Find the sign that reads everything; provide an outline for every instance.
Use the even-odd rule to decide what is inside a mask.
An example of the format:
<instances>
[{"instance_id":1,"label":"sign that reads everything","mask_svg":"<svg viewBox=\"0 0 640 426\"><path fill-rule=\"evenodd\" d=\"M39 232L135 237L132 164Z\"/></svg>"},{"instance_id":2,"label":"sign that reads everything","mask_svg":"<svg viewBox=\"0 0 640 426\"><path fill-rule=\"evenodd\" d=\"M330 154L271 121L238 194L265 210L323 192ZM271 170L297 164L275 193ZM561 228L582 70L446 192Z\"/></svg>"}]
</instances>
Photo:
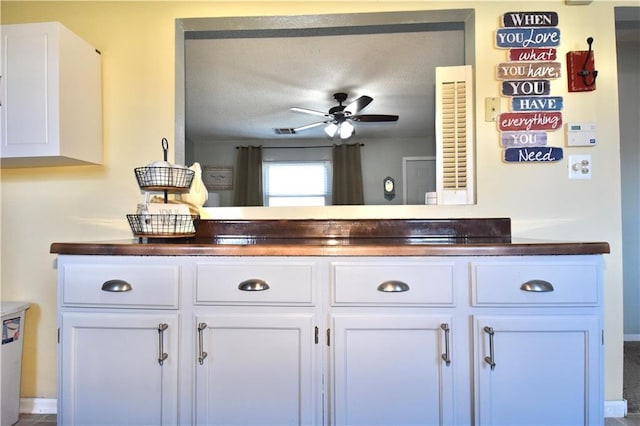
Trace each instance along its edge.
<instances>
[{"instance_id":1,"label":"sign that reads everything","mask_svg":"<svg viewBox=\"0 0 640 426\"><path fill-rule=\"evenodd\" d=\"M560 111L563 107L563 98L559 96L552 97L534 96L529 97L513 97L511 101L511 107L512 111Z\"/></svg>"},{"instance_id":2,"label":"sign that reads everything","mask_svg":"<svg viewBox=\"0 0 640 426\"><path fill-rule=\"evenodd\" d=\"M504 158L505 162L554 162L562 160L563 156L563 149L558 147L531 147L523 148L515 147L513 148L505 148Z\"/></svg>"},{"instance_id":3,"label":"sign that reads everything","mask_svg":"<svg viewBox=\"0 0 640 426\"><path fill-rule=\"evenodd\" d=\"M555 47L560 44L560 30L557 28L502 28L497 30L496 35L496 46L500 48L530 48Z\"/></svg>"},{"instance_id":4,"label":"sign that reads everything","mask_svg":"<svg viewBox=\"0 0 640 426\"><path fill-rule=\"evenodd\" d=\"M503 27L554 27L558 25L558 15L556 12L548 11L546 12L508 12L503 15L502 21Z\"/></svg>"},{"instance_id":5,"label":"sign that reads everything","mask_svg":"<svg viewBox=\"0 0 640 426\"><path fill-rule=\"evenodd\" d=\"M542 61L544 62L528 62L522 61L520 62L513 62L499 63L496 67L496 77L498 80L513 79L555 79L560 77L560 72L561 66L560 62Z\"/></svg>"},{"instance_id":6,"label":"sign that reads everything","mask_svg":"<svg viewBox=\"0 0 640 426\"><path fill-rule=\"evenodd\" d=\"M514 113L503 113L498 116L498 126L501 131L509 131L558 130L562 125L562 114L559 112L518 112Z\"/></svg>"}]
</instances>

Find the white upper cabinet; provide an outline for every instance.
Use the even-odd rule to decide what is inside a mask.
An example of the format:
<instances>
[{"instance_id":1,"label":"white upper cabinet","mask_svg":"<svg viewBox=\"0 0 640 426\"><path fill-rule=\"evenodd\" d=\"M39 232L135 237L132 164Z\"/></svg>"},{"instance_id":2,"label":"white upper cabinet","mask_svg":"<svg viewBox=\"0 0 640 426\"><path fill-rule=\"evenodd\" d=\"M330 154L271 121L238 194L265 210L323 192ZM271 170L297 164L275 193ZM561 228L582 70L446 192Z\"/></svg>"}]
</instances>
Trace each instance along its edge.
<instances>
[{"instance_id":1,"label":"white upper cabinet","mask_svg":"<svg viewBox=\"0 0 640 426\"><path fill-rule=\"evenodd\" d=\"M101 61L100 52L58 22L25 24L5 25L1 26L2 44L0 91L1 113L0 134L1 139L0 154L2 167L27 167L102 164L102 122Z\"/></svg>"}]
</instances>

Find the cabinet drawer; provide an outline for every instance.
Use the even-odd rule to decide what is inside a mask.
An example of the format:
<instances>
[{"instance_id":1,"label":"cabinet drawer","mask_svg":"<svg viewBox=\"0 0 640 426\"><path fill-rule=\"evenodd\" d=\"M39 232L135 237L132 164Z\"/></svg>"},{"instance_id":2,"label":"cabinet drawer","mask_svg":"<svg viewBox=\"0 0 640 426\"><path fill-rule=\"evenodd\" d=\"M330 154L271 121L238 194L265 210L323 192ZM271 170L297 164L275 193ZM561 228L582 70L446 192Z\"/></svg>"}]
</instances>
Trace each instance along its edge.
<instances>
[{"instance_id":1,"label":"cabinet drawer","mask_svg":"<svg viewBox=\"0 0 640 426\"><path fill-rule=\"evenodd\" d=\"M61 293L61 302L63 306L100 306L121 308L152 307L166 309L177 309L179 304L179 279L180 267L176 265L133 265L124 263L103 265L93 264L68 264L63 266Z\"/></svg>"},{"instance_id":2,"label":"cabinet drawer","mask_svg":"<svg viewBox=\"0 0 640 426\"><path fill-rule=\"evenodd\" d=\"M307 263L280 261L259 262L255 263L246 261L235 263L236 262L208 264L201 263L196 266L195 304L257 304L314 305L314 279L315 263Z\"/></svg>"},{"instance_id":3,"label":"cabinet drawer","mask_svg":"<svg viewBox=\"0 0 640 426\"><path fill-rule=\"evenodd\" d=\"M436 263L424 264L408 262L382 263L359 263L337 262L332 264L332 281L333 305L443 305L452 306L454 302L454 286L453 282L454 268L453 263Z\"/></svg>"},{"instance_id":4,"label":"cabinet drawer","mask_svg":"<svg viewBox=\"0 0 640 426\"><path fill-rule=\"evenodd\" d=\"M472 288L474 305L561 305L592 306L598 304L600 292L598 266L592 263L529 262L524 263L480 262L472 264Z\"/></svg>"}]
</instances>

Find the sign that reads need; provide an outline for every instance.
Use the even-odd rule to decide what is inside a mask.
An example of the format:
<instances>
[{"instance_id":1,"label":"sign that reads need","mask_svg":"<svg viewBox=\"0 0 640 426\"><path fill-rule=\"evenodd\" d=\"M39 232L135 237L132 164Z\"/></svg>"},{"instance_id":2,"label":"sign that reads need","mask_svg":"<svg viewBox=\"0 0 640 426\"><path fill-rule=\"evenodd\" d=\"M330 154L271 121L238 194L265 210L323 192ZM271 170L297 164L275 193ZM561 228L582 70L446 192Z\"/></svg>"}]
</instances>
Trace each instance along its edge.
<instances>
[{"instance_id":1,"label":"sign that reads need","mask_svg":"<svg viewBox=\"0 0 640 426\"><path fill-rule=\"evenodd\" d=\"M505 148L504 158L505 162L554 162L562 160L563 156L563 149L558 147L529 147L525 148L519 147Z\"/></svg>"}]
</instances>

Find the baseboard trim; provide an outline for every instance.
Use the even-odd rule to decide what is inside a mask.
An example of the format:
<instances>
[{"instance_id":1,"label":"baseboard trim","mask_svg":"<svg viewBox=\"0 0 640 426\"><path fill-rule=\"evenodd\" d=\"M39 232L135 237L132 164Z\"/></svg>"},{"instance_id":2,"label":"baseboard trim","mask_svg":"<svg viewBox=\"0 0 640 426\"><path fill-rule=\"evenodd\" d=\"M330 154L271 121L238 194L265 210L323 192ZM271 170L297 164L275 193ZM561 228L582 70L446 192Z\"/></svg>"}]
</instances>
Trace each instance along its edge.
<instances>
[{"instance_id":1,"label":"baseboard trim","mask_svg":"<svg viewBox=\"0 0 640 426\"><path fill-rule=\"evenodd\" d=\"M626 417L627 413L627 401L623 399L624 400L617 400L605 401L605 409L604 414L605 418L619 418Z\"/></svg>"},{"instance_id":2,"label":"baseboard trim","mask_svg":"<svg viewBox=\"0 0 640 426\"><path fill-rule=\"evenodd\" d=\"M624 334L624 341L640 341L640 334Z\"/></svg>"},{"instance_id":3,"label":"baseboard trim","mask_svg":"<svg viewBox=\"0 0 640 426\"><path fill-rule=\"evenodd\" d=\"M40 414L57 414L57 399L53 398L20 398L19 413Z\"/></svg>"}]
</instances>

